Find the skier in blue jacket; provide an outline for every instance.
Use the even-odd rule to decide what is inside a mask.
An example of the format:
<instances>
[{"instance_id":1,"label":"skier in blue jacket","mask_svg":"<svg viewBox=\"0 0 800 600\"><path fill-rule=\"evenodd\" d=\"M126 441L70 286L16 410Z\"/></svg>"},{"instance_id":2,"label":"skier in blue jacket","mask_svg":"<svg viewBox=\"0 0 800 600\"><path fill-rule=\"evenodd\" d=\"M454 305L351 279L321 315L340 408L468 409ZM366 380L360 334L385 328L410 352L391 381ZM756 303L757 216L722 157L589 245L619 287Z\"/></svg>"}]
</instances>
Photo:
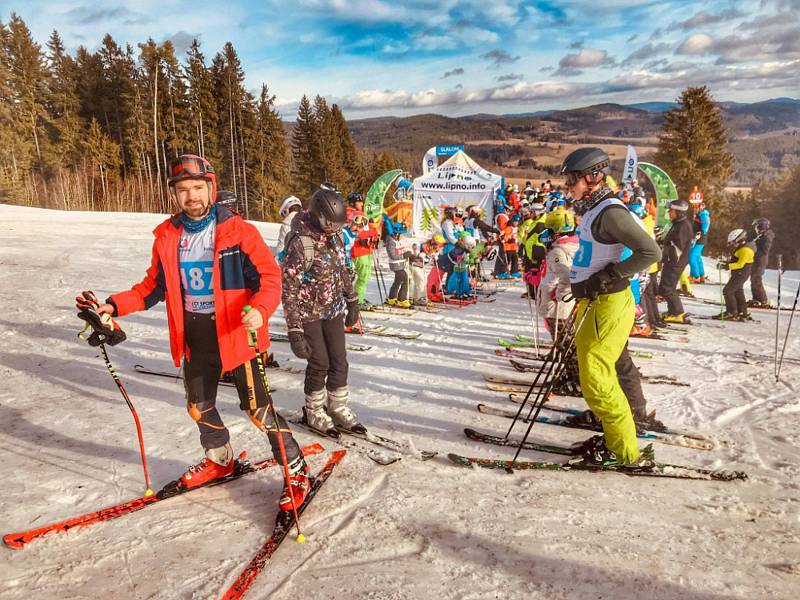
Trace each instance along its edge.
<instances>
[{"instance_id":1,"label":"skier in blue jacket","mask_svg":"<svg viewBox=\"0 0 800 600\"><path fill-rule=\"evenodd\" d=\"M707 240L707 235L710 228L710 215L703 200L692 201L692 206L694 214L693 222L693 226L695 234L695 239L690 251L689 259L690 271L690 281L693 283L703 283L706 279L702 257L703 250Z\"/></svg>"}]
</instances>

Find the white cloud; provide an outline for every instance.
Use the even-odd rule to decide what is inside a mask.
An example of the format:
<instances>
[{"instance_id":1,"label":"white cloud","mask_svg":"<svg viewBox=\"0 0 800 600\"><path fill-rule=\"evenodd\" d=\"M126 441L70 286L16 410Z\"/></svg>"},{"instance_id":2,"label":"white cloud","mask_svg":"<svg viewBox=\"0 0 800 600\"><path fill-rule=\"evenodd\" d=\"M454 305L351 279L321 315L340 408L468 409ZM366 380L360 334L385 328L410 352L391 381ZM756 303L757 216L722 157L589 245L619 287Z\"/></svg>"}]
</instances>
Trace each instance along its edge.
<instances>
[{"instance_id":1,"label":"white cloud","mask_svg":"<svg viewBox=\"0 0 800 600\"><path fill-rule=\"evenodd\" d=\"M699 33L690 36L684 40L677 50L678 54L699 55L704 53L713 45L713 39L708 35L703 33Z\"/></svg>"},{"instance_id":2,"label":"white cloud","mask_svg":"<svg viewBox=\"0 0 800 600\"><path fill-rule=\"evenodd\" d=\"M610 59L607 51L590 48L583 48L577 53L573 54L569 54L562 58L559 63L559 67L584 68L599 66L608 63Z\"/></svg>"}]
</instances>

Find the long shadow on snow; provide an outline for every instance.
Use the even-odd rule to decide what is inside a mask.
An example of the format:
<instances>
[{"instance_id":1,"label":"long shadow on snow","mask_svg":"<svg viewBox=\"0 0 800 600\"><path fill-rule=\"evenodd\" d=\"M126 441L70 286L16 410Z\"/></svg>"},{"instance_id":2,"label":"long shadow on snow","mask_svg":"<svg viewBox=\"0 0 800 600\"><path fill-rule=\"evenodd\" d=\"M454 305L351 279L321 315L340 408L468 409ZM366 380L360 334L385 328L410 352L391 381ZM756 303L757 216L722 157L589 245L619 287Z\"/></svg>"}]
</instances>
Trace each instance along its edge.
<instances>
[{"instance_id":1,"label":"long shadow on snow","mask_svg":"<svg viewBox=\"0 0 800 600\"><path fill-rule=\"evenodd\" d=\"M739 596L692 590L673 583L659 580L648 574L620 569L605 569L559 556L549 556L525 550L517 544L504 545L494 541L508 533L513 534L513 525L510 532L498 532L494 538L481 537L444 527L440 521L421 526L431 544L445 553L449 553L459 564L469 560L485 570L490 564L493 569L502 569L510 575L542 584L542 593L548 596L552 594L551 586L559 594L565 594L570 597L614 598L619 600L646 597L665 599L696 600L736 600ZM532 546L538 545L536 540L530 540Z\"/></svg>"}]
</instances>

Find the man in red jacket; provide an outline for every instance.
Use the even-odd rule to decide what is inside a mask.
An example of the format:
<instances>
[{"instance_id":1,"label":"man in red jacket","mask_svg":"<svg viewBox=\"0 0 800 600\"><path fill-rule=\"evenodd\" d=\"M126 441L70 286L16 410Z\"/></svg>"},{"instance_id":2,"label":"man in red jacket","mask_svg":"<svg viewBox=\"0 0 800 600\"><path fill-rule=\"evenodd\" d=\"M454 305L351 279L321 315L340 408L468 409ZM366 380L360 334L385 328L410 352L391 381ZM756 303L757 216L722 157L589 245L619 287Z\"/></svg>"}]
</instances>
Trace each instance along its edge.
<instances>
[{"instance_id":1,"label":"man in red jacket","mask_svg":"<svg viewBox=\"0 0 800 600\"><path fill-rule=\"evenodd\" d=\"M216 178L213 167L203 158L192 155L182 155L172 162L168 180L169 194L182 211L156 227L151 262L144 279L129 290L110 296L97 311L119 317L149 308L166 299L171 351L176 367L183 362L188 412L197 423L206 457L186 472L179 481L187 488L196 487L233 473L234 454L229 441L230 436L215 406L220 373L232 372L242 408L256 426L267 435L277 460L281 461L278 435L282 436L290 471L291 491L285 488L279 503L283 510L292 510L292 496L299 507L309 490L308 467L284 419L275 424L271 409L272 399L259 376L255 349L249 345L249 330L257 331L258 351L263 353L269 346L268 320L281 302L281 270L257 229L226 208L213 202L216 195ZM254 309L244 314L245 305Z\"/></svg>"}]
</instances>

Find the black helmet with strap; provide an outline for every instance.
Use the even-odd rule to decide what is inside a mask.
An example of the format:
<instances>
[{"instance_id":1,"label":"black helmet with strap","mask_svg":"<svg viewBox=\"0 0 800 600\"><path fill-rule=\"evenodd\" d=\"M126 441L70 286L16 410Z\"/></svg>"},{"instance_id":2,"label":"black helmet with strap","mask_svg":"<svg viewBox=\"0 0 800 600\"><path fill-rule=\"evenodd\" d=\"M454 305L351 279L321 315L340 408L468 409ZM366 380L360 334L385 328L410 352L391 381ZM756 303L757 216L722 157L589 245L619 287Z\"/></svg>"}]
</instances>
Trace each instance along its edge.
<instances>
[{"instance_id":1,"label":"black helmet with strap","mask_svg":"<svg viewBox=\"0 0 800 600\"><path fill-rule=\"evenodd\" d=\"M327 188L321 187L313 193L309 201L308 211L314 224L325 233L330 235L335 233L343 227L346 221L346 209L345 202L339 194Z\"/></svg>"},{"instance_id":2,"label":"black helmet with strap","mask_svg":"<svg viewBox=\"0 0 800 600\"><path fill-rule=\"evenodd\" d=\"M564 160L559 174L565 175L573 173L579 176L587 175L601 172L607 175L610 173L610 156L603 150L596 147L579 148L570 153Z\"/></svg>"}]
</instances>

